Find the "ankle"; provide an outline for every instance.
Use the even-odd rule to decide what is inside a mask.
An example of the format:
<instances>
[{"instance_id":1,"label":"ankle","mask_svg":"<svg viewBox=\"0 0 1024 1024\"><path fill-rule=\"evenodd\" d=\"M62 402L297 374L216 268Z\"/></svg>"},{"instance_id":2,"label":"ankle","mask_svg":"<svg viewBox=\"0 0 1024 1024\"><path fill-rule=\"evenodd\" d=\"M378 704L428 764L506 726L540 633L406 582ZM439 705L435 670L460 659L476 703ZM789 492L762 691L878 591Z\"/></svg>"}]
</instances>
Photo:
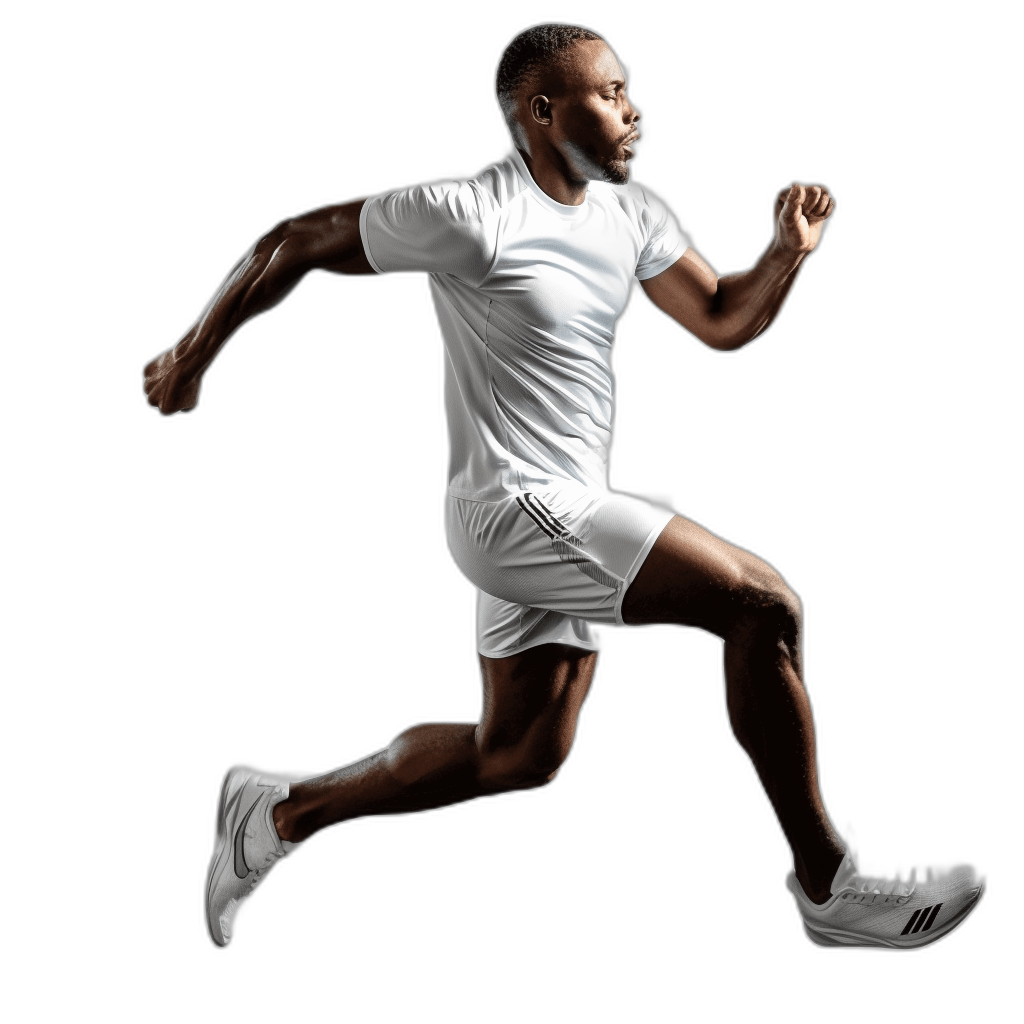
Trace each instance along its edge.
<instances>
[{"instance_id":1,"label":"ankle","mask_svg":"<svg viewBox=\"0 0 1024 1024\"><path fill-rule=\"evenodd\" d=\"M272 810L273 824L279 839L286 842L298 842L306 837L299 834L296 825L295 816L292 812L294 808L289 806L289 799L277 803Z\"/></svg>"},{"instance_id":2,"label":"ankle","mask_svg":"<svg viewBox=\"0 0 1024 1024\"><path fill-rule=\"evenodd\" d=\"M824 855L812 861L798 856L794 858L794 872L806 895L814 904L822 904L831 897L831 886L846 851L839 850Z\"/></svg>"},{"instance_id":3,"label":"ankle","mask_svg":"<svg viewBox=\"0 0 1024 1024\"><path fill-rule=\"evenodd\" d=\"M819 879L813 879L796 870L796 877L809 900L816 905L820 905L828 901L832 894L830 887L831 879L823 884Z\"/></svg>"}]
</instances>

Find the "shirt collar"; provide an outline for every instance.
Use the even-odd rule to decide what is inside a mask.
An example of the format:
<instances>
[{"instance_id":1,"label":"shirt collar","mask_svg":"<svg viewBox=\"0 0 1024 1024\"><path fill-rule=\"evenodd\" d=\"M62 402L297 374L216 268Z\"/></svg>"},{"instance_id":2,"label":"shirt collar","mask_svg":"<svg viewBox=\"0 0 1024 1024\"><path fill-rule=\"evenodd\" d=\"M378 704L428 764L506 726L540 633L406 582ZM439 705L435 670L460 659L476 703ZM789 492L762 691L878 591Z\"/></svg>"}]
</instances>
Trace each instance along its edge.
<instances>
[{"instance_id":1,"label":"shirt collar","mask_svg":"<svg viewBox=\"0 0 1024 1024\"><path fill-rule=\"evenodd\" d=\"M558 202L546 194L535 181L518 149L512 149L511 159L522 177L543 204L563 216L573 217L581 214L588 205L589 193L584 199L583 203L577 206L563 204Z\"/></svg>"}]
</instances>

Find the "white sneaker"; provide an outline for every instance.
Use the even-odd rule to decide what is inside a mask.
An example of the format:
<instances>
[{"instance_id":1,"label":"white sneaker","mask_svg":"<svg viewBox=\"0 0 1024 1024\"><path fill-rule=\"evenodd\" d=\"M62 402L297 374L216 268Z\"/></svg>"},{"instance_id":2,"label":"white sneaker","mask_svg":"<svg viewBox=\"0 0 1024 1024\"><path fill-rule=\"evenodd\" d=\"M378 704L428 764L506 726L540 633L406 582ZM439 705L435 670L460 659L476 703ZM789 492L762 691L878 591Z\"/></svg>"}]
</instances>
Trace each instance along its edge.
<instances>
[{"instance_id":1,"label":"white sneaker","mask_svg":"<svg viewBox=\"0 0 1024 1024\"><path fill-rule=\"evenodd\" d=\"M240 903L258 885L272 865L286 853L272 821L272 808L288 797L289 785L287 781L242 767L229 770L224 780L218 814L217 840L208 875L206 908L208 928L212 939L218 946L226 946L230 940L232 920Z\"/></svg>"},{"instance_id":2,"label":"white sneaker","mask_svg":"<svg viewBox=\"0 0 1024 1024\"><path fill-rule=\"evenodd\" d=\"M916 872L905 882L898 879L870 879L857 873L852 855L847 851L831 886L832 897L825 903L817 906L808 898L793 872L787 877L787 886L795 896L809 939L822 946L873 946L893 948L914 948L933 942L957 926L976 905L983 892L984 881L977 879L973 867L963 865L937 876L929 869L926 882L915 882Z\"/></svg>"}]
</instances>

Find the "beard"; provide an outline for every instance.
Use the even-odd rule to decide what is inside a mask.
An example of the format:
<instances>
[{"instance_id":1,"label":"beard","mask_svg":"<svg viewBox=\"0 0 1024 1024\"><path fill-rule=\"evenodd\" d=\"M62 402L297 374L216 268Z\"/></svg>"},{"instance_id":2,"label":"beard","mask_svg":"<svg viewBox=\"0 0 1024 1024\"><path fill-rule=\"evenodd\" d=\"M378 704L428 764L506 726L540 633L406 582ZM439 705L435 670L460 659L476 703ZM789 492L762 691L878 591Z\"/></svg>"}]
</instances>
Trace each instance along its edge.
<instances>
[{"instance_id":1,"label":"beard","mask_svg":"<svg viewBox=\"0 0 1024 1024\"><path fill-rule=\"evenodd\" d=\"M629 177L629 169L626 160L613 160L606 163L603 167L603 180L613 184L620 185L628 183Z\"/></svg>"},{"instance_id":2,"label":"beard","mask_svg":"<svg viewBox=\"0 0 1024 1024\"><path fill-rule=\"evenodd\" d=\"M626 159L606 159L602 161L596 155L585 150L576 143L567 143L570 168L580 182L598 180L620 185L628 183L629 177L629 169Z\"/></svg>"}]
</instances>

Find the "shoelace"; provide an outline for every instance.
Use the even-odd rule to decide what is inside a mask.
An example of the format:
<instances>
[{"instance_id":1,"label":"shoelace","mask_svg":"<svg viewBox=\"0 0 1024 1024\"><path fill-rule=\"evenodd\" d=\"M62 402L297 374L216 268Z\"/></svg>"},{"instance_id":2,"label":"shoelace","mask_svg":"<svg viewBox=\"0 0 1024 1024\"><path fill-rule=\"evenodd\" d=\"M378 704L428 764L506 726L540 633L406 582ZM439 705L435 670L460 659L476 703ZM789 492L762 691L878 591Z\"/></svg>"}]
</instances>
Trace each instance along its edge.
<instances>
[{"instance_id":1,"label":"shoelace","mask_svg":"<svg viewBox=\"0 0 1024 1024\"><path fill-rule=\"evenodd\" d=\"M911 870L910 880L904 882L901 878L889 879L882 878L874 879L853 875L845 884L841 896L843 900L856 903L892 903L896 905L905 904L911 897L916 889L917 868ZM928 870L928 881L932 881L932 871Z\"/></svg>"}]
</instances>

